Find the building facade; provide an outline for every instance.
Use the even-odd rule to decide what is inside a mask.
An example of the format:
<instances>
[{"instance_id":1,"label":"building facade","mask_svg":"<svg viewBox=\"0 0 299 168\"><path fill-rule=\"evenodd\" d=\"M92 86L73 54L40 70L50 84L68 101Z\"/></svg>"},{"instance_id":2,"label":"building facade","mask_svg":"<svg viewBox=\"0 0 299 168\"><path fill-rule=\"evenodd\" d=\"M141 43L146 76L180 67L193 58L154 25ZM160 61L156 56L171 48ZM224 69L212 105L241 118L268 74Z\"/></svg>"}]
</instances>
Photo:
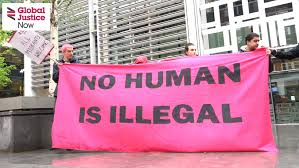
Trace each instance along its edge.
<instances>
[{"instance_id":1,"label":"building facade","mask_svg":"<svg viewBox=\"0 0 299 168\"><path fill-rule=\"evenodd\" d=\"M97 27L98 33L97 43L98 49L98 63L106 63L121 64L132 63L137 55L146 55L151 60L163 59L169 57L173 57L182 55L182 49L187 40L186 33L186 24L184 6L184 0L178 0L114 0L112 1L100 0L98 6L98 29Z\"/></svg>"}]
</instances>

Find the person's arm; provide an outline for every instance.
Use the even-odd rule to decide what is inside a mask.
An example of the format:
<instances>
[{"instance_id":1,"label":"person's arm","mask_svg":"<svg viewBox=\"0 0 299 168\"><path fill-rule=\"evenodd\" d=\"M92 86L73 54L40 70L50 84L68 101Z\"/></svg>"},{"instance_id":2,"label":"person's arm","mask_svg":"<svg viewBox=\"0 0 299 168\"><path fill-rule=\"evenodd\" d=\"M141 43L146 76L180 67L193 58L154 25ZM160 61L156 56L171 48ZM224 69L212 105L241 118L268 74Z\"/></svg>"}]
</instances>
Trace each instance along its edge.
<instances>
[{"instance_id":1,"label":"person's arm","mask_svg":"<svg viewBox=\"0 0 299 168\"><path fill-rule=\"evenodd\" d=\"M296 47L286 52L278 51L274 50L270 53L275 57L281 59L291 59L298 58L299 56L299 45L296 46Z\"/></svg>"},{"instance_id":2,"label":"person's arm","mask_svg":"<svg viewBox=\"0 0 299 168\"><path fill-rule=\"evenodd\" d=\"M59 77L59 69L58 64L55 64L54 62L53 67L53 73L52 78L54 82L58 83Z\"/></svg>"}]
</instances>

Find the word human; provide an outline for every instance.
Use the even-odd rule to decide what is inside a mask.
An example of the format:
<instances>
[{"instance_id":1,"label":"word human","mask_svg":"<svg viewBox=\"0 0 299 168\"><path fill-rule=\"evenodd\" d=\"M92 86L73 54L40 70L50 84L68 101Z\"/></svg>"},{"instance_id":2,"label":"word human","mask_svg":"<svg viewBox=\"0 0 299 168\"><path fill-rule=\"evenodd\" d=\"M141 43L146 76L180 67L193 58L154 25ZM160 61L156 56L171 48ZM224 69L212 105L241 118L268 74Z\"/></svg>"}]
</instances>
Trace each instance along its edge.
<instances>
[{"instance_id":1,"label":"word human","mask_svg":"<svg viewBox=\"0 0 299 168\"><path fill-rule=\"evenodd\" d=\"M210 71L209 67L200 67L196 69L186 68L179 71L173 70L155 72L157 73L153 74L152 72L144 73L130 74L126 74L124 86L126 88L143 88L145 87L155 89L155 88L166 87L179 86L198 85L202 83L213 84L226 84L228 77L232 81L236 83L241 81L240 63L235 63L237 64L233 64L233 70L225 66L220 66L216 68L218 73L213 75ZM96 76L87 77L89 76L81 76L80 89L82 91L89 89L94 91L97 85L100 89L111 89L116 84L116 80L115 76L111 75L105 75L100 77Z\"/></svg>"},{"instance_id":2,"label":"word human","mask_svg":"<svg viewBox=\"0 0 299 168\"><path fill-rule=\"evenodd\" d=\"M200 108L199 112L194 111L192 107L186 104L181 104L176 106L171 110L171 106L153 106L152 110L150 117L144 117L143 108L142 106L136 106L135 111L131 110L127 110L127 106L111 106L110 111L110 116L108 115L109 113L105 111L102 113L100 108L96 106L88 107L90 108L81 107L79 117L79 123L86 123L95 124L100 123L103 117L109 117L110 124L119 123L124 123L155 124L169 124L172 122L183 124L188 123L202 123L207 120L208 122L216 124L221 122L224 123L242 123L242 117L232 117L229 104L222 104L222 113L216 113L213 106L210 104L203 104Z\"/></svg>"}]
</instances>

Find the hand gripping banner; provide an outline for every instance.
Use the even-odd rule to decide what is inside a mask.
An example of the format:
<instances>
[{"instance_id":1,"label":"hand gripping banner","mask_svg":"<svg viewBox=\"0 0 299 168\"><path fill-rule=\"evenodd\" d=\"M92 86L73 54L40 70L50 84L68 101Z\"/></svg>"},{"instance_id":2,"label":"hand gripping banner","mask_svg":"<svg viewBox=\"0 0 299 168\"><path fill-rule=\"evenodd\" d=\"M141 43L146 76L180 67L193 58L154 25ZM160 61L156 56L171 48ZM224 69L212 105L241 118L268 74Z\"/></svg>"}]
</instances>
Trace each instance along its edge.
<instances>
[{"instance_id":1,"label":"hand gripping banner","mask_svg":"<svg viewBox=\"0 0 299 168\"><path fill-rule=\"evenodd\" d=\"M168 61L135 65L98 65L64 64L59 67L60 72L59 81L58 96L52 131L52 139L53 147L79 150L116 151L130 152L145 151L201 152L218 151L276 151L275 143L273 138L269 108L268 77L268 57L264 49L259 49L254 52L210 56L190 57Z\"/></svg>"}]
</instances>

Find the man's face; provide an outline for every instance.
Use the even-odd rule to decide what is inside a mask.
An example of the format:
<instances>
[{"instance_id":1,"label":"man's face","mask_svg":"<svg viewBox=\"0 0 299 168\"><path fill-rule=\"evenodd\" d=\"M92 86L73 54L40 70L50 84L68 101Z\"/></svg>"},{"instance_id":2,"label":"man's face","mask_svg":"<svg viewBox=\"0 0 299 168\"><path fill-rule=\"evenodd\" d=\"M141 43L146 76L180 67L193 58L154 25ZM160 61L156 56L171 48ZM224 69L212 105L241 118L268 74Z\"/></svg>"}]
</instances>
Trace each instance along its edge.
<instances>
[{"instance_id":1,"label":"man's face","mask_svg":"<svg viewBox=\"0 0 299 168\"><path fill-rule=\"evenodd\" d=\"M258 37L254 37L252 40L248 41L247 42L247 50L249 51L253 51L257 49L259 45L260 38Z\"/></svg>"},{"instance_id":2,"label":"man's face","mask_svg":"<svg viewBox=\"0 0 299 168\"><path fill-rule=\"evenodd\" d=\"M63 54L64 58L68 60L71 60L73 57L73 48L67 48Z\"/></svg>"},{"instance_id":3,"label":"man's face","mask_svg":"<svg viewBox=\"0 0 299 168\"><path fill-rule=\"evenodd\" d=\"M189 45L188 50L186 53L187 56L192 56L196 55L196 47L194 46L190 46Z\"/></svg>"}]
</instances>

